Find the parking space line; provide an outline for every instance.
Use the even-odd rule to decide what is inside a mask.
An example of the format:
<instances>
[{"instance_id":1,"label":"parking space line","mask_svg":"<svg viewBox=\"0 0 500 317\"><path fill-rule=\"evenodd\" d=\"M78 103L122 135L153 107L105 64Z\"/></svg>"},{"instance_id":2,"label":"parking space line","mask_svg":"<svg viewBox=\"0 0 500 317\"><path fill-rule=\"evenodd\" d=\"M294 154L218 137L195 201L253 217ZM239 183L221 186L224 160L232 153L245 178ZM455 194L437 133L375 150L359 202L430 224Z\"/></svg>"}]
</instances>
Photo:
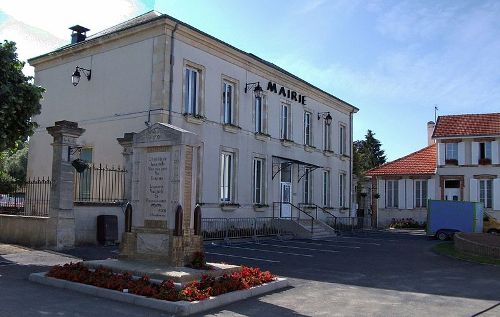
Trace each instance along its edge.
<instances>
[{"instance_id":1,"label":"parking space line","mask_svg":"<svg viewBox=\"0 0 500 317\"><path fill-rule=\"evenodd\" d=\"M343 241L329 240L323 239L325 240L315 240L318 241L322 241L336 243L346 243L357 244L372 245L381 246L381 244L379 243L372 242L368 242L350 241Z\"/></svg>"},{"instance_id":2,"label":"parking space line","mask_svg":"<svg viewBox=\"0 0 500 317\"><path fill-rule=\"evenodd\" d=\"M228 248L241 249L246 250L263 252L267 252L281 254L297 256L312 257L313 257L313 255L305 254L301 254L285 252L272 250L268 250L251 248L242 247L232 246L223 246L221 247Z\"/></svg>"},{"instance_id":3,"label":"parking space line","mask_svg":"<svg viewBox=\"0 0 500 317\"><path fill-rule=\"evenodd\" d=\"M258 245L263 245L272 246L280 248L285 248L298 249L310 251L317 251L331 253L337 253L341 251L333 250L328 250L309 248L305 248L293 246L279 245L262 243L258 243Z\"/></svg>"},{"instance_id":4,"label":"parking space line","mask_svg":"<svg viewBox=\"0 0 500 317\"><path fill-rule=\"evenodd\" d=\"M345 239L353 239L370 240L380 241L389 242L397 242L401 240L393 240L381 238L370 238L352 237L340 237L338 238Z\"/></svg>"},{"instance_id":5,"label":"parking space line","mask_svg":"<svg viewBox=\"0 0 500 317\"><path fill-rule=\"evenodd\" d=\"M291 240L293 241L286 241L286 243L290 243L288 242L295 243L304 244L320 246L331 246L331 245L319 243L315 243L300 241L295 241ZM362 247L357 246L340 246L336 245L331 247L346 248L358 249ZM320 240L323 241L333 242L335 241L324 240Z\"/></svg>"},{"instance_id":6,"label":"parking space line","mask_svg":"<svg viewBox=\"0 0 500 317\"><path fill-rule=\"evenodd\" d=\"M280 261L274 260L270 260L266 259L249 257L233 255L220 253L210 252L205 252L205 254L208 254L222 256L238 258L240 258L257 261L262 261L274 263L280 263Z\"/></svg>"}]
</instances>

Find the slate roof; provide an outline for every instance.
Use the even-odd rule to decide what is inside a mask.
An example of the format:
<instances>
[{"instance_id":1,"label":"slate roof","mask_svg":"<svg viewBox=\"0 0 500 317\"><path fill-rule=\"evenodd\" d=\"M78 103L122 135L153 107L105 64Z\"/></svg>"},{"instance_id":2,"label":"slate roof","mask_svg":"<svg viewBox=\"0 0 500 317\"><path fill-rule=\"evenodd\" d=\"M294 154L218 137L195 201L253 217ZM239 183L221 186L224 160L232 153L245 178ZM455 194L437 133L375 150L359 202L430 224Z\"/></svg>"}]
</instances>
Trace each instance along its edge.
<instances>
[{"instance_id":1,"label":"slate roof","mask_svg":"<svg viewBox=\"0 0 500 317\"><path fill-rule=\"evenodd\" d=\"M433 138L469 136L496 136L500 135L500 113L490 113L486 114L475 114L453 115L439 116L433 133Z\"/></svg>"},{"instance_id":2,"label":"slate roof","mask_svg":"<svg viewBox=\"0 0 500 317\"><path fill-rule=\"evenodd\" d=\"M437 145L433 144L420 150L398 159L384 164L378 167L372 169L367 172L367 176L392 175L433 175L436 173L437 161Z\"/></svg>"}]
</instances>

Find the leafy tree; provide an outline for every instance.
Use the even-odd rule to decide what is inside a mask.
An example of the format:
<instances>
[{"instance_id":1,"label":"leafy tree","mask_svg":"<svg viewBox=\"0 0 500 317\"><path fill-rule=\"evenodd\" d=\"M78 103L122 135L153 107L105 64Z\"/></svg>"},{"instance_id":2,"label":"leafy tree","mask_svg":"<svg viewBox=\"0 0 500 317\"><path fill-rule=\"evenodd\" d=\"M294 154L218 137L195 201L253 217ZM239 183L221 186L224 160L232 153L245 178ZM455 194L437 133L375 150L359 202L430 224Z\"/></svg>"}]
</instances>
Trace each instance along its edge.
<instances>
[{"instance_id":1,"label":"leafy tree","mask_svg":"<svg viewBox=\"0 0 500 317\"><path fill-rule=\"evenodd\" d=\"M15 43L10 41L4 41L0 46L0 151L15 148L18 141L24 141L33 133L38 125L30 120L32 116L40 113L41 106L40 103L44 89L33 84L31 76L25 76L22 72L25 63L18 60Z\"/></svg>"},{"instance_id":2,"label":"leafy tree","mask_svg":"<svg viewBox=\"0 0 500 317\"><path fill-rule=\"evenodd\" d=\"M14 191L16 187L22 185L26 179L26 175L28 155L28 148L26 143L21 144L19 149L17 149L6 151L0 153L0 193L8 193Z\"/></svg>"}]
</instances>

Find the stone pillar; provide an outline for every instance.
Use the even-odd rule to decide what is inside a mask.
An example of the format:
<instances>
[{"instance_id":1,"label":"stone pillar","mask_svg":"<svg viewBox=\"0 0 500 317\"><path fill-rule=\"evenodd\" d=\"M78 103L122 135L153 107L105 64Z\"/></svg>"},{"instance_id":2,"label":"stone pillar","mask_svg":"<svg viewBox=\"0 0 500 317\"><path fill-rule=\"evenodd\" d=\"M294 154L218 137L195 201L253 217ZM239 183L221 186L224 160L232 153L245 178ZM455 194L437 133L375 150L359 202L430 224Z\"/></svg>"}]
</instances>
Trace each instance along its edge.
<instances>
[{"instance_id":1,"label":"stone pillar","mask_svg":"<svg viewBox=\"0 0 500 317\"><path fill-rule=\"evenodd\" d=\"M125 133L123 138L117 138L117 140L123 148L123 153L122 151L123 159L123 166L127 172L125 175L125 189L124 187L125 192L124 199L129 202L131 201L132 197L132 170L133 166L132 162L133 152L133 137L135 133Z\"/></svg>"},{"instance_id":2,"label":"stone pillar","mask_svg":"<svg viewBox=\"0 0 500 317\"><path fill-rule=\"evenodd\" d=\"M59 249L73 247L75 243L75 220L73 210L74 174L74 169L71 164L71 148L76 146L78 137L82 135L85 130L78 127L77 122L63 121L55 121L55 125L46 129L53 138L52 183L51 188L49 208L49 224L46 243L48 247Z\"/></svg>"}]
</instances>

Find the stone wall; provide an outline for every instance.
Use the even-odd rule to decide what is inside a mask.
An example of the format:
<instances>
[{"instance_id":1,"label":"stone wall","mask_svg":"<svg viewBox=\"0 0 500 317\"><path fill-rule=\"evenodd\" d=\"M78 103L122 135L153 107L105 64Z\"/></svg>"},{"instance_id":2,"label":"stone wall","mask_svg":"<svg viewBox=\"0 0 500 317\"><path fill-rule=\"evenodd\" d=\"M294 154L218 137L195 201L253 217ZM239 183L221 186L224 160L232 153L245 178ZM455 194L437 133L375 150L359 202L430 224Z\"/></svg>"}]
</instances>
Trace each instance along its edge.
<instances>
[{"instance_id":1,"label":"stone wall","mask_svg":"<svg viewBox=\"0 0 500 317\"><path fill-rule=\"evenodd\" d=\"M463 252L476 255L492 257L495 258L500 259L500 237L491 235L481 234L476 234L458 233L454 235L454 245L457 250ZM497 243L492 243L494 239Z\"/></svg>"},{"instance_id":2,"label":"stone wall","mask_svg":"<svg viewBox=\"0 0 500 317\"><path fill-rule=\"evenodd\" d=\"M0 242L17 244L30 247L44 247L46 244L46 236L48 221L48 217L18 216L16 215L0 215Z\"/></svg>"}]
</instances>

